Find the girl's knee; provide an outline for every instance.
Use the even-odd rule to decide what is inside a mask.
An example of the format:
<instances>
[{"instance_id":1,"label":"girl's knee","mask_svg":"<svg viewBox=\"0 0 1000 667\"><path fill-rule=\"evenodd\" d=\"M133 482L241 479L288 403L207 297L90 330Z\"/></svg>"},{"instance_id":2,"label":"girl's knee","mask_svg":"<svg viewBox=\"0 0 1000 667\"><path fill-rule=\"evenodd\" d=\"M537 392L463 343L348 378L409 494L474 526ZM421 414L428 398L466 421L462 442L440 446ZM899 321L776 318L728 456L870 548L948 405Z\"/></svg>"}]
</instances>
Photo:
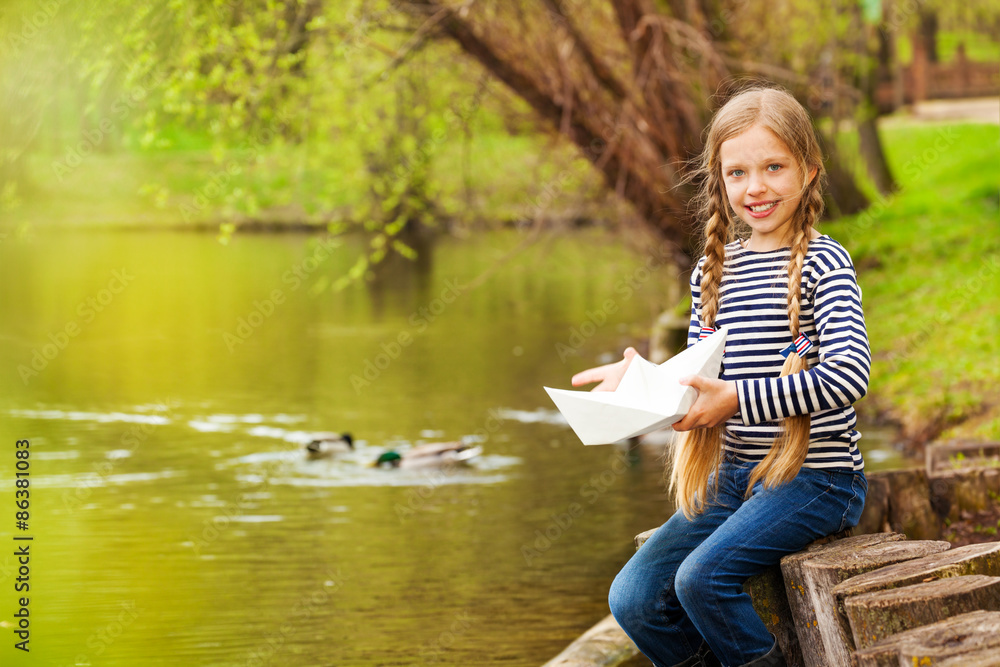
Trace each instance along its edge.
<instances>
[{"instance_id":1,"label":"girl's knee","mask_svg":"<svg viewBox=\"0 0 1000 667\"><path fill-rule=\"evenodd\" d=\"M710 576L707 568L704 563L696 559L688 558L679 566L676 575L674 585L677 597L682 606L687 609L693 601L704 598L712 594L714 582Z\"/></svg>"},{"instance_id":2,"label":"girl's knee","mask_svg":"<svg viewBox=\"0 0 1000 667\"><path fill-rule=\"evenodd\" d=\"M679 567L676 573L674 584L676 594L682 606L686 606L685 602L695 593L698 583L697 581L698 577L697 569L687 558Z\"/></svg>"},{"instance_id":3,"label":"girl's knee","mask_svg":"<svg viewBox=\"0 0 1000 667\"><path fill-rule=\"evenodd\" d=\"M612 613L621 625L623 618L627 616L628 611L633 608L635 600L631 588L621 579L620 572L611 585L608 596L608 601L609 607Z\"/></svg>"},{"instance_id":4,"label":"girl's knee","mask_svg":"<svg viewBox=\"0 0 1000 667\"><path fill-rule=\"evenodd\" d=\"M646 617L652 613L655 602L655 591L641 580L637 581L623 575L624 569L615 579L610 588L608 598L609 607L616 620L626 633L631 634L631 629L641 624Z\"/></svg>"}]
</instances>

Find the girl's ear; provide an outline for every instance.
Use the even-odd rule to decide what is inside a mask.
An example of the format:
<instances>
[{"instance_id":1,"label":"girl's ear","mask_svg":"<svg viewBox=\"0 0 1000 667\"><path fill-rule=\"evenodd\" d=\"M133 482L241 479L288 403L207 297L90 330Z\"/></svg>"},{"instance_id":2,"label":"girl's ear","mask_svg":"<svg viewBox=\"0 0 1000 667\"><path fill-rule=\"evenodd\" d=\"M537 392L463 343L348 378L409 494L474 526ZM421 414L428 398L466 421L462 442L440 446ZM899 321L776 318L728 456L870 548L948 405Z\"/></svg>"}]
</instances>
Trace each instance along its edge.
<instances>
[{"instance_id":1,"label":"girl's ear","mask_svg":"<svg viewBox=\"0 0 1000 667\"><path fill-rule=\"evenodd\" d=\"M809 172L808 178L807 181L809 183L813 182L817 175L818 171L818 167L814 166Z\"/></svg>"}]
</instances>

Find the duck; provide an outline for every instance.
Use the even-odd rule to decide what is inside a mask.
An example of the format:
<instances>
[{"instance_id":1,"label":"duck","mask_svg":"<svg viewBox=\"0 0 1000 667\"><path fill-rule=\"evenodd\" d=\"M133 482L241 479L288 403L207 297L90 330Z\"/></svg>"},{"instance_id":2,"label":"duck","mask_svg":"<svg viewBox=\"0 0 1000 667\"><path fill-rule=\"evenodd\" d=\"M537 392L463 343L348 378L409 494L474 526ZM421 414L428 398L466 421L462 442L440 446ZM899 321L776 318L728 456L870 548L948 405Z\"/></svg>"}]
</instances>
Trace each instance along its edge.
<instances>
[{"instance_id":1,"label":"duck","mask_svg":"<svg viewBox=\"0 0 1000 667\"><path fill-rule=\"evenodd\" d=\"M482 453L482 446L472 446L465 440L450 442L421 444L406 451L401 454L394 450L389 450L380 455L378 459L372 464L376 467L386 467L411 469L416 468L441 468L466 462Z\"/></svg>"},{"instance_id":2,"label":"duck","mask_svg":"<svg viewBox=\"0 0 1000 667\"><path fill-rule=\"evenodd\" d=\"M326 458L354 450L354 442L350 433L316 433L311 441L307 443L305 447L307 456L312 459Z\"/></svg>"}]
</instances>

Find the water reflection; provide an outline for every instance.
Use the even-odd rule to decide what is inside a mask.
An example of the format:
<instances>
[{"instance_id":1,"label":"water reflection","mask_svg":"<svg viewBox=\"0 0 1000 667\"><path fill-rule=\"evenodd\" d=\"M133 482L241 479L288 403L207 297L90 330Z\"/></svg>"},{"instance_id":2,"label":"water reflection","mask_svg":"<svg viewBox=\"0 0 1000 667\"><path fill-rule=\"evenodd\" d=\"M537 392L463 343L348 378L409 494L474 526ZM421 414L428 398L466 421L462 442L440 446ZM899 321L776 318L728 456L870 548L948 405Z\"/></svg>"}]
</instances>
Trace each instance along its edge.
<instances>
[{"instance_id":1,"label":"water reflection","mask_svg":"<svg viewBox=\"0 0 1000 667\"><path fill-rule=\"evenodd\" d=\"M175 234L63 234L0 244L1 421L6 439L31 437L33 566L34 661L56 665L541 664L607 611L604 591L630 551L632 535L660 523L669 513L662 486L662 448L582 447L549 402L541 386L567 386L570 375L636 342L665 304L652 279L626 297L613 286L644 262L599 232L550 238L501 263L524 239L506 231L462 242L444 239L421 264L391 266L376 283L333 292L325 288L351 266L362 245L346 240L317 264L318 240L304 237L236 237L228 247L202 236ZM384 450L472 436L484 451L466 466L431 472L379 469L368 466ZM355 452L331 460L309 461L302 446L318 432L347 430L357 435ZM609 298L619 309L562 360L556 350ZM135 278L88 320L79 311L122 269ZM18 372L38 351L46 363L25 381ZM0 585L10 585L11 559L0 555ZM12 480L13 460L5 455L0 473ZM451 285L460 286L441 307L433 304ZM568 524L562 517L575 502L581 509ZM62 341L70 322L80 331ZM284 280L298 268L304 279Z\"/></svg>"}]
</instances>

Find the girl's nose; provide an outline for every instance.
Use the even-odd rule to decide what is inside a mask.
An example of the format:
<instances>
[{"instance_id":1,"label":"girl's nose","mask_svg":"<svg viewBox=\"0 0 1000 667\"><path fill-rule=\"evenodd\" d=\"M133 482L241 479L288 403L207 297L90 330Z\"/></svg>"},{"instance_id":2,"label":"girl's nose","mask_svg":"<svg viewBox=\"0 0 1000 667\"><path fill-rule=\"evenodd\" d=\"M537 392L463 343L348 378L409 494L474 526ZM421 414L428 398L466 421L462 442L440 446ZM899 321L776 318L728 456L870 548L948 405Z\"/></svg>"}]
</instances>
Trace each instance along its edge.
<instances>
[{"instance_id":1,"label":"girl's nose","mask_svg":"<svg viewBox=\"0 0 1000 667\"><path fill-rule=\"evenodd\" d=\"M763 179L758 176L750 175L747 190L747 194L751 196L757 196L762 194L766 191L766 187L763 181Z\"/></svg>"}]
</instances>

